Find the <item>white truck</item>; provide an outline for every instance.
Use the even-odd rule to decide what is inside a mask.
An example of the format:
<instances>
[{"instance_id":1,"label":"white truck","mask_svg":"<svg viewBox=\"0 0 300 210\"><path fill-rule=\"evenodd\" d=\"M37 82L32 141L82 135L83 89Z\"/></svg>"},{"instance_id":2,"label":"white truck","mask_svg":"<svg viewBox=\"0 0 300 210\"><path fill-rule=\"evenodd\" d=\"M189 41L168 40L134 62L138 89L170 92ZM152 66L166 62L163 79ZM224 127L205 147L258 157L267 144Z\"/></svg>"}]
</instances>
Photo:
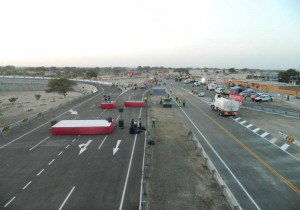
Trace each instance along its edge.
<instances>
[{"instance_id":1,"label":"white truck","mask_svg":"<svg viewBox=\"0 0 300 210\"><path fill-rule=\"evenodd\" d=\"M225 98L220 94L216 94L212 101L211 106L212 110L213 110L217 111L220 116L233 116L237 115L239 108L239 102Z\"/></svg>"}]
</instances>

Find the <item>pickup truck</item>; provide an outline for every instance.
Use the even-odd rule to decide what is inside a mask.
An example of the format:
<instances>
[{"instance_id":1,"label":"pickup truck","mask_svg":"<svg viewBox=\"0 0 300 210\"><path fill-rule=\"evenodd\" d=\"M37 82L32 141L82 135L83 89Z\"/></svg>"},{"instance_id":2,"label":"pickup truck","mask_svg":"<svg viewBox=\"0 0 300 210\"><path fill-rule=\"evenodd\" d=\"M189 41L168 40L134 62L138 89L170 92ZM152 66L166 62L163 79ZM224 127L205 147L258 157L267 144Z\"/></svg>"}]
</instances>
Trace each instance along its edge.
<instances>
[{"instance_id":1,"label":"pickup truck","mask_svg":"<svg viewBox=\"0 0 300 210\"><path fill-rule=\"evenodd\" d=\"M256 102L270 101L274 101L273 100L272 96L266 94L262 94L257 97L255 99Z\"/></svg>"}]
</instances>

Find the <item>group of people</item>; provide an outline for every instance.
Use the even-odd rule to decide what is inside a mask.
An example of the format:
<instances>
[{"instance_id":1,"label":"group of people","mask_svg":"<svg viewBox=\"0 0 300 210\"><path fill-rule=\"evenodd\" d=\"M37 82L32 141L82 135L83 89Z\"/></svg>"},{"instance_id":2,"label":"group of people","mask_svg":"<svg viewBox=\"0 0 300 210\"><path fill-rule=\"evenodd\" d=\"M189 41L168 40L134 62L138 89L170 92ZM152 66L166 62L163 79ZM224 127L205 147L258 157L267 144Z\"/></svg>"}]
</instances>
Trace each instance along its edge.
<instances>
[{"instance_id":1,"label":"group of people","mask_svg":"<svg viewBox=\"0 0 300 210\"><path fill-rule=\"evenodd\" d=\"M131 121L131 126L129 130L129 133L132 134L141 134L144 129L145 131L145 129L142 125L141 119L140 117L137 123L133 118Z\"/></svg>"},{"instance_id":2,"label":"group of people","mask_svg":"<svg viewBox=\"0 0 300 210\"><path fill-rule=\"evenodd\" d=\"M179 99L177 95L176 98L176 100L178 103L180 107L185 107L186 103L185 99Z\"/></svg>"}]
</instances>

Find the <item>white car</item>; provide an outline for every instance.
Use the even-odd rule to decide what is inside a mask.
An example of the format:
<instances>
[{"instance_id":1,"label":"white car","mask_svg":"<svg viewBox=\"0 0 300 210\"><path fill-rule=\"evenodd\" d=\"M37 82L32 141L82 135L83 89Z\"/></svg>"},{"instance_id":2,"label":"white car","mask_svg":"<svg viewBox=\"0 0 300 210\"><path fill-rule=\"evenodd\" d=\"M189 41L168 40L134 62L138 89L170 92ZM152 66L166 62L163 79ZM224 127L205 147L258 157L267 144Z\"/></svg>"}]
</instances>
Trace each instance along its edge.
<instances>
[{"instance_id":1,"label":"white car","mask_svg":"<svg viewBox=\"0 0 300 210\"><path fill-rule=\"evenodd\" d=\"M198 81L193 84L196 86L201 86L201 82Z\"/></svg>"},{"instance_id":2,"label":"white car","mask_svg":"<svg viewBox=\"0 0 300 210\"><path fill-rule=\"evenodd\" d=\"M257 97L255 99L256 102L271 101L273 100L272 96L266 94L262 94Z\"/></svg>"},{"instance_id":3,"label":"white car","mask_svg":"<svg viewBox=\"0 0 300 210\"><path fill-rule=\"evenodd\" d=\"M204 97L204 92L201 92L197 95L200 97Z\"/></svg>"}]
</instances>

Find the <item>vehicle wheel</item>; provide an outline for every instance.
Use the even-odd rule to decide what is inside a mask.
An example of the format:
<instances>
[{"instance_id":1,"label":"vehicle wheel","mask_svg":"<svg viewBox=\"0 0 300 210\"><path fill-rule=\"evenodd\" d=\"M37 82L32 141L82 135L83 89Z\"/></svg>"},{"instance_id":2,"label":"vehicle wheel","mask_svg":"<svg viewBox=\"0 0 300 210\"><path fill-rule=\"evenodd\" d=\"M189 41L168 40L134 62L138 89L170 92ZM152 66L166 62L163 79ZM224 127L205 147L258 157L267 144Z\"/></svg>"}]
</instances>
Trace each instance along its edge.
<instances>
[{"instance_id":1,"label":"vehicle wheel","mask_svg":"<svg viewBox=\"0 0 300 210\"><path fill-rule=\"evenodd\" d=\"M259 102L262 102L262 100L259 100Z\"/></svg>"}]
</instances>

